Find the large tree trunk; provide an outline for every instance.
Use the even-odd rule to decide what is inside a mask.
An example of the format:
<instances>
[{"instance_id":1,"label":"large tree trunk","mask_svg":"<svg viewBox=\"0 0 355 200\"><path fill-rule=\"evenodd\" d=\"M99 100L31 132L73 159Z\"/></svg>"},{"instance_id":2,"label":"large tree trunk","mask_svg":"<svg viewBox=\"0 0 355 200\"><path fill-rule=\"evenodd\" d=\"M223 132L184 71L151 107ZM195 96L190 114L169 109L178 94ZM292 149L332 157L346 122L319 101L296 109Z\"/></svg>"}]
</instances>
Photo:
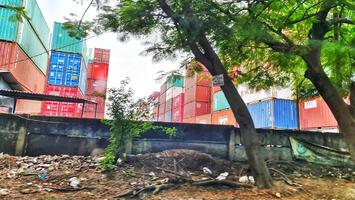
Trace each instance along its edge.
<instances>
[{"instance_id":1,"label":"large tree trunk","mask_svg":"<svg viewBox=\"0 0 355 200\"><path fill-rule=\"evenodd\" d=\"M355 162L355 118L351 111L354 105L353 102L355 100L351 100L351 106L348 106L344 101L337 90L328 77L325 73L321 64L320 59L320 49L312 49L308 54L303 56L303 58L306 63L308 68L306 72L305 77L309 79L314 85L329 107L334 116L338 123L340 131L343 135L349 149L352 158ZM351 99L354 99L355 84L352 84Z\"/></svg>"}]
</instances>

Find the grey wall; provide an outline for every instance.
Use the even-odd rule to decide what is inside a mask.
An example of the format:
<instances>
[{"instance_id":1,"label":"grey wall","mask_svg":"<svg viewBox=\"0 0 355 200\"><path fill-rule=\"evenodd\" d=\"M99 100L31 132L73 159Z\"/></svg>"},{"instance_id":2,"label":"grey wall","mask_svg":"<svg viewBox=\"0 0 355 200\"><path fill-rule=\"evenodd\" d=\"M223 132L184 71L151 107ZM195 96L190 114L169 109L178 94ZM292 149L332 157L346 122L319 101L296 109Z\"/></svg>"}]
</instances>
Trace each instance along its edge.
<instances>
[{"instance_id":1,"label":"grey wall","mask_svg":"<svg viewBox=\"0 0 355 200\"><path fill-rule=\"evenodd\" d=\"M91 119L80 119L53 117L31 116L21 116L5 114L0 114L0 152L12 154L35 156L43 154L49 154L90 155L96 148L104 148L108 145L109 128L99 120ZM167 127L175 127L177 130L176 136L170 137L159 131L149 131L133 141L130 150L133 153L157 152L169 149L176 149L180 148L198 150L219 157L242 161L247 159L246 157L239 130L231 126L192 124L170 123L156 123L156 125ZM258 129L258 134L264 149L263 153L270 159L277 160L292 160L291 147L289 141L290 136L306 140L310 142L338 149L346 149L346 145L340 134L332 133L324 133L284 130L274 130Z\"/></svg>"}]
</instances>

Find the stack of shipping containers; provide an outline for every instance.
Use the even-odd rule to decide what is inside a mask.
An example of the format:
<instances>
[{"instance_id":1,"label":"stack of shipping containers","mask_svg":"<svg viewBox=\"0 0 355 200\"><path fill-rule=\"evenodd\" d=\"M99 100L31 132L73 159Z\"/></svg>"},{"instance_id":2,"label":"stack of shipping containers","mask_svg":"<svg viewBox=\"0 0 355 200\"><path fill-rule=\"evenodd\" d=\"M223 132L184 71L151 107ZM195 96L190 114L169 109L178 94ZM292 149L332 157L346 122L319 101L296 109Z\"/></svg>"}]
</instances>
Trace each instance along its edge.
<instances>
[{"instance_id":1,"label":"stack of shipping containers","mask_svg":"<svg viewBox=\"0 0 355 200\"><path fill-rule=\"evenodd\" d=\"M203 67L204 71L202 73L191 76L186 77L185 85L184 112L183 118L183 122L188 123L209 123L211 118L211 81L209 73Z\"/></svg>"},{"instance_id":2,"label":"stack of shipping containers","mask_svg":"<svg viewBox=\"0 0 355 200\"><path fill-rule=\"evenodd\" d=\"M36 0L26 0L28 1L14 0L10 1L6 0L0 0L0 64L1 78L3 83L11 83L7 86L2 88L21 90L36 93L43 93L45 86L45 76L47 72L48 52L50 48L50 31ZM24 113L37 114L41 112L41 101L17 100L16 111L18 113ZM15 19L16 11L5 8L4 6L20 7L24 7L29 18L21 20L10 20ZM9 112L13 107L9 106ZM4 97L2 100L6 100Z\"/></svg>"},{"instance_id":3,"label":"stack of shipping containers","mask_svg":"<svg viewBox=\"0 0 355 200\"><path fill-rule=\"evenodd\" d=\"M159 119L159 102L160 92L153 92L149 97L148 99L150 103L151 107L149 108L150 110L150 116L151 118L147 120L154 121L158 121Z\"/></svg>"},{"instance_id":4,"label":"stack of shipping containers","mask_svg":"<svg viewBox=\"0 0 355 200\"><path fill-rule=\"evenodd\" d=\"M47 78L47 82L45 90L45 94L59 95L61 96L83 98L85 94L86 88L87 70L85 61L86 53L86 44L82 41L69 36L68 31L63 29L63 24L55 22L53 31L51 55L50 57ZM42 114L50 116L79 117L82 115L83 104L51 101L44 101L42 108Z\"/></svg>"},{"instance_id":5,"label":"stack of shipping containers","mask_svg":"<svg viewBox=\"0 0 355 200\"><path fill-rule=\"evenodd\" d=\"M96 118L104 118L105 110L105 102L106 98L107 84L109 69L110 54L110 50L105 49L95 48L94 50L93 59L89 61L88 68L87 80L86 89L86 99L93 101L97 103L97 108L94 104L89 104L85 105L84 113L84 117L89 118L95 118L95 110L96 112Z\"/></svg>"},{"instance_id":6,"label":"stack of shipping containers","mask_svg":"<svg viewBox=\"0 0 355 200\"><path fill-rule=\"evenodd\" d=\"M158 121L173 122L182 122L183 111L184 85L184 80L183 76L172 76L167 78L167 80L161 87L160 95L159 100L158 117Z\"/></svg>"}]
</instances>

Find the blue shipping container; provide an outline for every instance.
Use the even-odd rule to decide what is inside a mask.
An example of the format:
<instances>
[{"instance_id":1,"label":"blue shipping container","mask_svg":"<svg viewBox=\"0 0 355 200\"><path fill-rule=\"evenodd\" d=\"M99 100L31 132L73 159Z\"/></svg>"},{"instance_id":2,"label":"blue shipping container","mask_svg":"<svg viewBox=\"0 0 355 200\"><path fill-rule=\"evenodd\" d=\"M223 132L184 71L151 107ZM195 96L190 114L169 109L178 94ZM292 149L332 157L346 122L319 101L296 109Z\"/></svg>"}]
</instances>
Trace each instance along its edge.
<instances>
[{"instance_id":1,"label":"blue shipping container","mask_svg":"<svg viewBox=\"0 0 355 200\"><path fill-rule=\"evenodd\" d=\"M263 101L251 104L248 105L248 109L253 119L256 128L265 128L286 129L298 129L298 116L296 104L293 100L275 99L271 99L269 100Z\"/></svg>"},{"instance_id":2,"label":"blue shipping container","mask_svg":"<svg viewBox=\"0 0 355 200\"><path fill-rule=\"evenodd\" d=\"M65 53L57 52L52 52L51 57L49 69L48 80L48 84L52 85L56 85L69 86L75 87L79 85L80 74L81 70L82 57L80 55L76 54Z\"/></svg>"}]
</instances>

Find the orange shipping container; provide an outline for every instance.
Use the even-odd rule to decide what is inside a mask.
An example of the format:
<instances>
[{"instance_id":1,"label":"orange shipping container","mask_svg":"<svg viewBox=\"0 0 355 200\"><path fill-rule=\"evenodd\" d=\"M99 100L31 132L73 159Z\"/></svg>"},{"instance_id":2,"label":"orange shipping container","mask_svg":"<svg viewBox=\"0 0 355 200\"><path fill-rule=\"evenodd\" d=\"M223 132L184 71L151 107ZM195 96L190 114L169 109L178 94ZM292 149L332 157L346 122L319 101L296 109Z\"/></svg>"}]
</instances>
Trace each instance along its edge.
<instances>
[{"instance_id":1,"label":"orange shipping container","mask_svg":"<svg viewBox=\"0 0 355 200\"><path fill-rule=\"evenodd\" d=\"M212 124L229 125L237 126L237 123L235 118L231 109L227 109L222 111L217 112L213 112L212 115Z\"/></svg>"},{"instance_id":2,"label":"orange shipping container","mask_svg":"<svg viewBox=\"0 0 355 200\"><path fill-rule=\"evenodd\" d=\"M183 119L183 123L192 123L192 124L196 123L196 117L193 117L189 118Z\"/></svg>"},{"instance_id":3,"label":"orange shipping container","mask_svg":"<svg viewBox=\"0 0 355 200\"><path fill-rule=\"evenodd\" d=\"M185 104L188 103L195 101L204 102L211 102L211 89L210 87L202 86L194 86L196 87L186 88L185 91L185 101L184 99Z\"/></svg>"},{"instance_id":4,"label":"orange shipping container","mask_svg":"<svg viewBox=\"0 0 355 200\"><path fill-rule=\"evenodd\" d=\"M45 74L43 74L22 50L16 43L0 42L0 70L4 75L5 81L12 83L16 83L21 88L26 91L37 93L43 93L44 91L46 79Z\"/></svg>"},{"instance_id":5,"label":"orange shipping container","mask_svg":"<svg viewBox=\"0 0 355 200\"><path fill-rule=\"evenodd\" d=\"M205 114L207 115L197 116L196 119L196 123L201 124L211 124L212 122L212 118L211 114Z\"/></svg>"}]
</instances>

